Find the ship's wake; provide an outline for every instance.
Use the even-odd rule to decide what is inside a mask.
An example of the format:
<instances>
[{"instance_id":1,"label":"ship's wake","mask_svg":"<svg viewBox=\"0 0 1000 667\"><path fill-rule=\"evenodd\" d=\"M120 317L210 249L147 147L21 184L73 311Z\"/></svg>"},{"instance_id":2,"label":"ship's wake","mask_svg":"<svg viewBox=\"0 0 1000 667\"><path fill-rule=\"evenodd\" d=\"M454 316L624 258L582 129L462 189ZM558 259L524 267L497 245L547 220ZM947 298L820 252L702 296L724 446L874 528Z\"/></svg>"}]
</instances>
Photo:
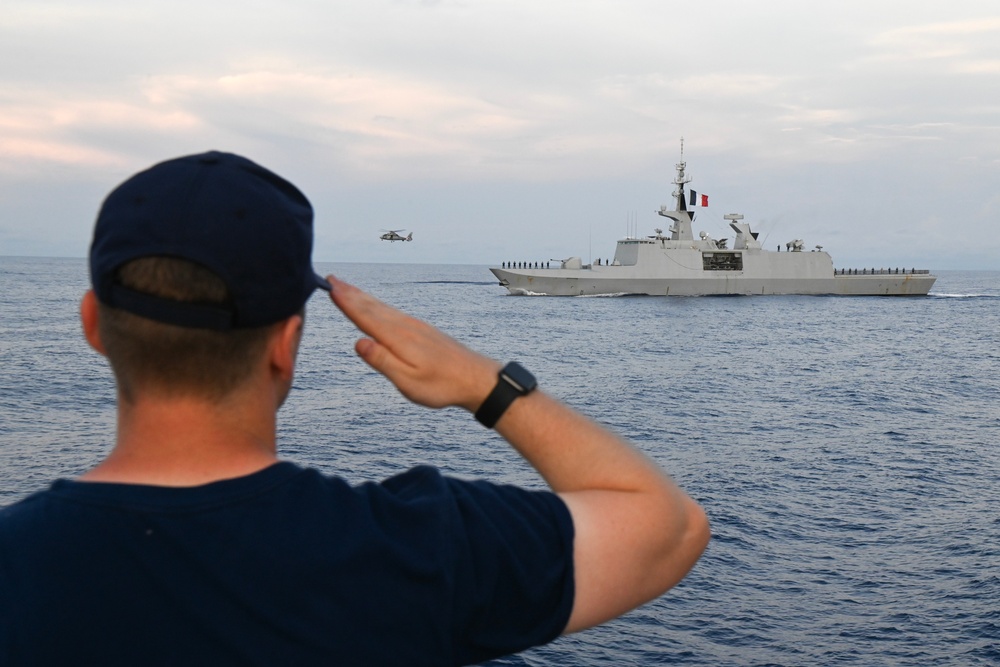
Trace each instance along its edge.
<instances>
[{"instance_id":1,"label":"ship's wake","mask_svg":"<svg viewBox=\"0 0 1000 667\"><path fill-rule=\"evenodd\" d=\"M617 293L587 294L581 295L573 295L573 298L614 298L632 296L637 296L627 292L619 292ZM509 294L512 296L530 296L534 297L541 296L551 296L547 293L537 292L521 288L517 288Z\"/></svg>"},{"instance_id":2,"label":"ship's wake","mask_svg":"<svg viewBox=\"0 0 1000 667\"><path fill-rule=\"evenodd\" d=\"M936 293L932 292L927 295L932 298L964 299L996 299L1000 300L1000 295L996 294L956 293Z\"/></svg>"}]
</instances>

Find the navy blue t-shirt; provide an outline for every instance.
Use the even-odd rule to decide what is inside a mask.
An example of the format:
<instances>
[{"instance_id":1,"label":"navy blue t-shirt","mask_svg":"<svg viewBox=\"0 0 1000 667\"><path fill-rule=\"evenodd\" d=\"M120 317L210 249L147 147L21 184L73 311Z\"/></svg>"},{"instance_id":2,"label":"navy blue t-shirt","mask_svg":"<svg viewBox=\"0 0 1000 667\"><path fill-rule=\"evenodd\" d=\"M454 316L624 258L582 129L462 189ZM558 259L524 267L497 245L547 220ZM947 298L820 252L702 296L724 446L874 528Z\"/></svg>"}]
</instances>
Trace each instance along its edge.
<instances>
[{"instance_id":1,"label":"navy blue t-shirt","mask_svg":"<svg viewBox=\"0 0 1000 667\"><path fill-rule=\"evenodd\" d=\"M0 665L94 664L99 665L459 665L479 662L553 640L565 627L573 604L572 520L564 503L552 493L449 478L424 465L378 484L351 484L284 461L250 476L190 488L56 481L50 488L0 511Z\"/></svg>"}]
</instances>

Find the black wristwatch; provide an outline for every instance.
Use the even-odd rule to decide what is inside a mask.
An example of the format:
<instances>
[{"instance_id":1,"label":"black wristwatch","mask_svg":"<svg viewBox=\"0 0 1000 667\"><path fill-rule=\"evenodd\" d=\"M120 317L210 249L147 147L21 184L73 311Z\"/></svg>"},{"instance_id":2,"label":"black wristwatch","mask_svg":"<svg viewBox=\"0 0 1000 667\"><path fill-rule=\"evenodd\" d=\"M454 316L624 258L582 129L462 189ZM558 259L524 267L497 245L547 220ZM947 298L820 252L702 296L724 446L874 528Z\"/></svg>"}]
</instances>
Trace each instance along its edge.
<instances>
[{"instance_id":1,"label":"black wristwatch","mask_svg":"<svg viewBox=\"0 0 1000 667\"><path fill-rule=\"evenodd\" d=\"M537 387L537 382L533 375L516 362L509 362L499 373L497 384L475 414L475 418L487 428L492 428L516 398L526 395Z\"/></svg>"}]
</instances>

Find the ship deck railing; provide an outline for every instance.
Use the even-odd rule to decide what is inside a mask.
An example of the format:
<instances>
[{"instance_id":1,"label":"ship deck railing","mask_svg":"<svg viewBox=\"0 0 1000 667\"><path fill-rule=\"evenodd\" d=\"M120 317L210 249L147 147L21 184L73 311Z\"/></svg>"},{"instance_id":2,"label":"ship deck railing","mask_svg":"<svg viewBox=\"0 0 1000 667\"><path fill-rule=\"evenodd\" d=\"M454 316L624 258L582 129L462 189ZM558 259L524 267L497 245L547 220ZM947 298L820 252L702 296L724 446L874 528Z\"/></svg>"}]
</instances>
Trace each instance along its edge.
<instances>
[{"instance_id":1,"label":"ship deck railing","mask_svg":"<svg viewBox=\"0 0 1000 667\"><path fill-rule=\"evenodd\" d=\"M847 269L835 269L834 275L848 275L926 275L930 273L929 269L902 268L885 268L875 269L877 268Z\"/></svg>"}]
</instances>

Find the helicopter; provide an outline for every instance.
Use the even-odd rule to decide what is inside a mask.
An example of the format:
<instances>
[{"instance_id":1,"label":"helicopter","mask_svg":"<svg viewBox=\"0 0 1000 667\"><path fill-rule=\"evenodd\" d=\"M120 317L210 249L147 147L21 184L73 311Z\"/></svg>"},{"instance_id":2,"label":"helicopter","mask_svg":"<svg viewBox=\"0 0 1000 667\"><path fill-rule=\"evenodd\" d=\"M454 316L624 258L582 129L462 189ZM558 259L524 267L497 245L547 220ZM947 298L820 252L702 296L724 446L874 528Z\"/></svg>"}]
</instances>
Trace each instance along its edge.
<instances>
[{"instance_id":1,"label":"helicopter","mask_svg":"<svg viewBox=\"0 0 1000 667\"><path fill-rule=\"evenodd\" d=\"M382 230L386 232L380 236L380 240L387 240L391 242L400 241L412 241L412 232L405 237L404 237L399 233L406 230Z\"/></svg>"}]
</instances>

